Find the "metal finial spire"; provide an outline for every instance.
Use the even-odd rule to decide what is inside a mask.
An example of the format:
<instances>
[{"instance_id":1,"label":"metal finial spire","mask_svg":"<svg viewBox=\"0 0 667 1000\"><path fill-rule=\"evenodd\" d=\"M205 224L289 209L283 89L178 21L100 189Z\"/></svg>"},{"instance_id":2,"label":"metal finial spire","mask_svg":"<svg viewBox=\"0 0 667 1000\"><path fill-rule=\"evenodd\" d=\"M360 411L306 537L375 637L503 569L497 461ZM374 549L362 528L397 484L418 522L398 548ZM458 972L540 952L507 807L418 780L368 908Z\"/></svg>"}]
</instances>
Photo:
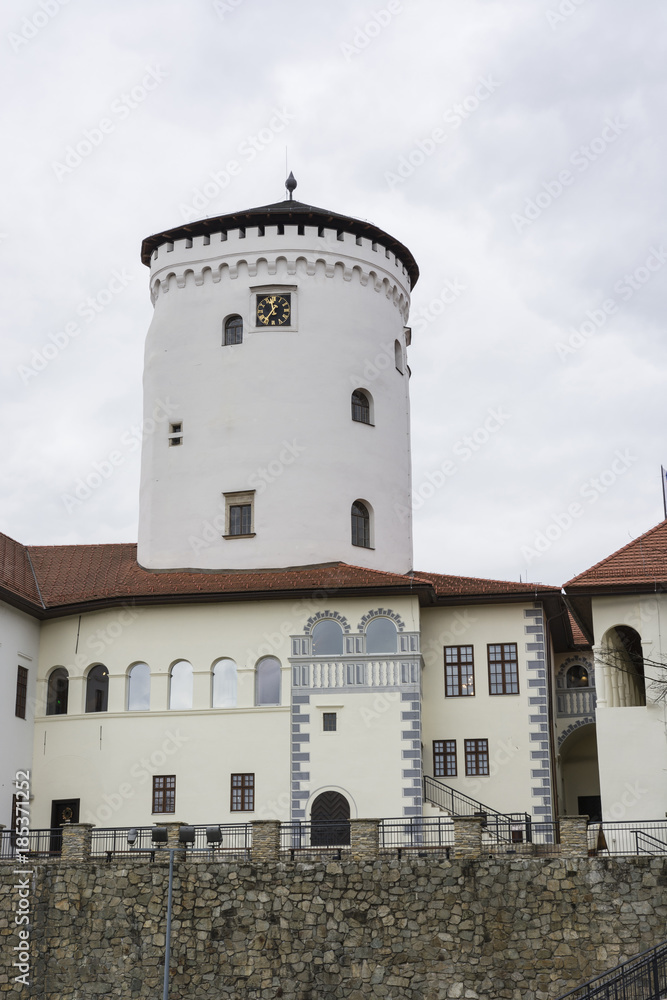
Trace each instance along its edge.
<instances>
[{"instance_id":1,"label":"metal finial spire","mask_svg":"<svg viewBox=\"0 0 667 1000\"><path fill-rule=\"evenodd\" d=\"M297 186L297 182L292 172L291 171L285 183L285 186L289 194L289 200L293 200L293 193Z\"/></svg>"}]
</instances>

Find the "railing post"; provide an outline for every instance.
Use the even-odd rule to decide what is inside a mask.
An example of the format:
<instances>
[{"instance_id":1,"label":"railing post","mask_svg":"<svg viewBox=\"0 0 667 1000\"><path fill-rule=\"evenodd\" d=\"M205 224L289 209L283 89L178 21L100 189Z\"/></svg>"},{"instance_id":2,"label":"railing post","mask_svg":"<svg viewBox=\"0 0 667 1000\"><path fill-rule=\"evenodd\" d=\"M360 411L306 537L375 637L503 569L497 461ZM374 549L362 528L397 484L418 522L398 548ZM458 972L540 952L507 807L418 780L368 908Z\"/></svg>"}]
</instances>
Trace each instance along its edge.
<instances>
[{"instance_id":1,"label":"railing post","mask_svg":"<svg viewBox=\"0 0 667 1000\"><path fill-rule=\"evenodd\" d=\"M454 858L462 858L479 857L482 852L482 839L483 817L479 816L452 816L454 828Z\"/></svg>"},{"instance_id":2,"label":"railing post","mask_svg":"<svg viewBox=\"0 0 667 1000\"><path fill-rule=\"evenodd\" d=\"M559 818L560 834L560 856L565 857L588 857L588 843L587 834L588 816L564 816Z\"/></svg>"},{"instance_id":3,"label":"railing post","mask_svg":"<svg viewBox=\"0 0 667 1000\"><path fill-rule=\"evenodd\" d=\"M526 836L526 843L532 843L532 823L531 816L527 813L525 814Z\"/></svg>"},{"instance_id":4,"label":"railing post","mask_svg":"<svg viewBox=\"0 0 667 1000\"><path fill-rule=\"evenodd\" d=\"M62 828L62 840L61 861L66 862L85 862L90 860L92 843L92 831L94 824L84 823L65 823Z\"/></svg>"},{"instance_id":5,"label":"railing post","mask_svg":"<svg viewBox=\"0 0 667 1000\"><path fill-rule=\"evenodd\" d=\"M355 819L350 821L350 837L351 857L356 860L377 859L379 848L379 821L375 819Z\"/></svg>"},{"instance_id":6,"label":"railing post","mask_svg":"<svg viewBox=\"0 0 667 1000\"><path fill-rule=\"evenodd\" d=\"M268 820L252 821L252 861L277 861L279 858L281 825L280 821Z\"/></svg>"}]
</instances>

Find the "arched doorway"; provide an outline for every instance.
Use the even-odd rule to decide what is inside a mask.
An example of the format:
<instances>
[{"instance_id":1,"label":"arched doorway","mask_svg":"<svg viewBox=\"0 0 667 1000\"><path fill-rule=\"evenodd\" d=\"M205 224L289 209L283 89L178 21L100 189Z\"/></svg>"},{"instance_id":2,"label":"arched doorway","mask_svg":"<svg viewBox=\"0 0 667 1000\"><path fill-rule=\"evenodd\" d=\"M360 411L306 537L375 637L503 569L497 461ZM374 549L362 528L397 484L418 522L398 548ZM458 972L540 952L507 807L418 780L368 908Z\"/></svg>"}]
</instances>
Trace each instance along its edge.
<instances>
[{"instance_id":1,"label":"arched doorway","mask_svg":"<svg viewBox=\"0 0 667 1000\"><path fill-rule=\"evenodd\" d=\"M564 807L563 812L567 815L588 815L592 821L599 821L601 817L601 807L596 732L595 724L589 723L576 728L564 741L560 749L560 761L563 786Z\"/></svg>"},{"instance_id":2,"label":"arched doorway","mask_svg":"<svg viewBox=\"0 0 667 1000\"><path fill-rule=\"evenodd\" d=\"M322 793L315 798L311 810L311 844L321 846L342 846L350 844L350 808L349 803L345 796L335 791L328 791Z\"/></svg>"}]
</instances>

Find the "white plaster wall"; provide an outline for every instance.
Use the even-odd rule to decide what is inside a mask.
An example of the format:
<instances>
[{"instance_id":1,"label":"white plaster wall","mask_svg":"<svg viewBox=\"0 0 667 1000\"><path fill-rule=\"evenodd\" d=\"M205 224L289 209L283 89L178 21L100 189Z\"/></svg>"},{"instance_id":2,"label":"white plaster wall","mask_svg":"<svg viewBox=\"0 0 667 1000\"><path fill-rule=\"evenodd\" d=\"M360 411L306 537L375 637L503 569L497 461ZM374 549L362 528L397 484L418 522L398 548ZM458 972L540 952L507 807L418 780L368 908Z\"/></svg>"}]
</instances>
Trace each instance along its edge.
<instances>
[{"instance_id":1,"label":"white plaster wall","mask_svg":"<svg viewBox=\"0 0 667 1000\"><path fill-rule=\"evenodd\" d=\"M667 685L667 668L646 664L646 675L662 681L659 685L646 684L647 706L609 707L607 703L610 681L609 672L596 662L596 683L598 698L596 718L603 818L610 820L635 819L661 819L667 812L667 701L664 696ZM641 634L644 657L659 665L667 662L664 634L667 623L667 596L663 594L596 596L592 601L595 642L598 646L607 630L617 625L629 625Z\"/></svg>"},{"instance_id":2,"label":"white plaster wall","mask_svg":"<svg viewBox=\"0 0 667 1000\"><path fill-rule=\"evenodd\" d=\"M162 280L146 345L144 384L145 439L143 443L138 562L149 568L259 568L341 561L401 573L412 566L408 373L395 370L394 340L403 344L408 305L407 278L401 265L364 239L359 247L349 233L339 242L334 233L321 240L313 228L300 238L292 226L280 237L268 226L264 238L248 228L245 240L230 232L228 241L195 239L190 249L180 240L171 252L161 248L151 267L152 281ZM256 328L253 286L291 286L296 328ZM224 540L224 493L255 489L255 538ZM350 506L358 498L372 507L373 549L351 546ZM375 427L351 421L350 396L357 387L372 395ZM221 347L224 318L237 313L244 319L243 344ZM183 446L168 447L168 423L183 421Z\"/></svg>"},{"instance_id":3,"label":"white plaster wall","mask_svg":"<svg viewBox=\"0 0 667 1000\"><path fill-rule=\"evenodd\" d=\"M433 739L456 739L458 777L442 777L442 782L501 812L531 812L534 804L531 770L541 765L530 760L530 754L535 745L529 740L531 707L528 700L534 692L527 684L527 661L524 608L532 605L491 605L453 608L422 609L423 713L424 773L433 776ZM516 642L519 667L519 695L489 695L487 643ZM444 646L474 645L475 696L445 698ZM465 739L488 739L491 774L487 776L465 776Z\"/></svg>"},{"instance_id":4,"label":"white plaster wall","mask_svg":"<svg viewBox=\"0 0 667 1000\"><path fill-rule=\"evenodd\" d=\"M308 817L314 800L322 791L335 790L345 794L351 805L351 817L401 817L404 804L402 770L407 765L401 756L401 711L404 707L399 690L373 692L319 693L311 694L310 715L310 785L311 796L306 805ZM324 711L337 713L337 732L324 732L322 718Z\"/></svg>"},{"instance_id":5,"label":"white plaster wall","mask_svg":"<svg viewBox=\"0 0 667 1000\"><path fill-rule=\"evenodd\" d=\"M12 796L16 790L14 784L17 771L31 769L34 731L34 713L39 641L39 624L36 620L0 601L0 701L2 715L0 719L0 824L10 827ZM28 669L28 689L25 721L15 716L16 697L17 669L19 665Z\"/></svg>"}]
</instances>

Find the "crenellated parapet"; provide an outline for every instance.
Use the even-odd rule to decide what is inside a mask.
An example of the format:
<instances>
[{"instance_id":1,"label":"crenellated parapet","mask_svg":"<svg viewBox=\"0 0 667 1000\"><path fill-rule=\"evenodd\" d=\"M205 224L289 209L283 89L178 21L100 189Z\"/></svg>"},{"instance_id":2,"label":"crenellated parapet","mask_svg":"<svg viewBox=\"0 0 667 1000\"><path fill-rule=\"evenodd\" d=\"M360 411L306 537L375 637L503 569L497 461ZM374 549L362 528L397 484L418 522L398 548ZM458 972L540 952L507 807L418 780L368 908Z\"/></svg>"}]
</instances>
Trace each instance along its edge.
<instances>
[{"instance_id":1,"label":"crenellated parapet","mask_svg":"<svg viewBox=\"0 0 667 1000\"><path fill-rule=\"evenodd\" d=\"M395 253L373 240L346 232L307 226L267 226L236 229L164 242L153 250L150 261L150 277L151 299L155 305L159 296L173 289L185 288L190 281L194 286L237 280L240 276L253 278L290 276L313 277L321 275L331 279L349 282L355 280L392 300L406 323L409 309L409 276L406 266Z\"/></svg>"}]
</instances>

